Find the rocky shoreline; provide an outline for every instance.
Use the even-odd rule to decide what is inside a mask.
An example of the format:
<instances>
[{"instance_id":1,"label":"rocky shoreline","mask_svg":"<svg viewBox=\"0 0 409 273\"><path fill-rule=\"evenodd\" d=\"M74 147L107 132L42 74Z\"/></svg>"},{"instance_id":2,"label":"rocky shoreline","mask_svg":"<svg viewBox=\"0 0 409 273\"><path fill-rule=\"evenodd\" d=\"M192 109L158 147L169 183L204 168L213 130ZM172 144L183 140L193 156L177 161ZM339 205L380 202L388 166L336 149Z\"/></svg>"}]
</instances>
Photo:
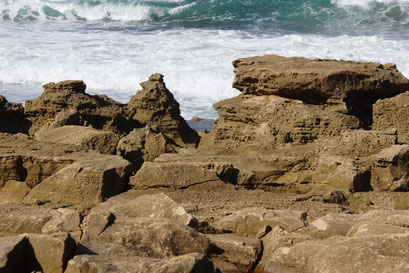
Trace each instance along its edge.
<instances>
[{"instance_id":1,"label":"rocky shoreline","mask_svg":"<svg viewBox=\"0 0 409 273\"><path fill-rule=\"evenodd\" d=\"M193 130L181 116L178 103L167 89L162 74L153 74L126 104L116 102L104 95L88 95L83 81L67 81L45 84L42 96L26 102L25 107L0 97L0 272L64 272L68 273L121 272L378 272L409 272L409 81L391 64L292 58L269 55L261 57L242 58L233 62L235 78L232 86L243 92L238 96L214 104L220 118L214 121L195 119L202 131Z\"/></svg>"}]
</instances>

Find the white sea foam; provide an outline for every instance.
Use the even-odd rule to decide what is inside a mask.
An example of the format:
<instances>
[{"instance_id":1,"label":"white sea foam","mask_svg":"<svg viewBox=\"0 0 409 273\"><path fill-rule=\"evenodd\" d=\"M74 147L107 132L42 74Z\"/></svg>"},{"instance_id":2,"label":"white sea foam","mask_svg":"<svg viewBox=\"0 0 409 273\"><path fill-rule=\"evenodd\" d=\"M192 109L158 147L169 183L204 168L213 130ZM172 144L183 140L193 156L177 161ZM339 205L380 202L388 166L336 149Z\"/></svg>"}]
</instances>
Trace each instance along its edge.
<instances>
[{"instance_id":1,"label":"white sea foam","mask_svg":"<svg viewBox=\"0 0 409 273\"><path fill-rule=\"evenodd\" d=\"M388 5L395 4L399 5L404 4L409 4L409 0L331 0L332 3L336 4L341 7L356 6L362 7L368 9L371 5L378 4L383 4Z\"/></svg>"},{"instance_id":2,"label":"white sea foam","mask_svg":"<svg viewBox=\"0 0 409 273\"><path fill-rule=\"evenodd\" d=\"M33 24L29 29L23 24L0 24L0 88L10 101L20 101L33 97L33 93L41 94L41 84L69 79L81 79L85 81L90 93L103 93L125 103L140 88L138 83L147 79L151 73L159 72L165 75L165 82L180 103L184 117L200 116L209 118L218 116L210 106L215 102L239 94L231 86L234 76L231 62L239 57L269 54L276 54L286 56L303 56L312 58L350 59L363 61L394 62L405 75L409 77L409 46L408 39L394 40L379 36L349 36L327 37L319 35L251 35L247 32L230 30L180 29L153 31L133 31L129 29L110 31L100 28L85 27L81 24L74 24L67 22L63 24Z\"/></svg>"}]
</instances>

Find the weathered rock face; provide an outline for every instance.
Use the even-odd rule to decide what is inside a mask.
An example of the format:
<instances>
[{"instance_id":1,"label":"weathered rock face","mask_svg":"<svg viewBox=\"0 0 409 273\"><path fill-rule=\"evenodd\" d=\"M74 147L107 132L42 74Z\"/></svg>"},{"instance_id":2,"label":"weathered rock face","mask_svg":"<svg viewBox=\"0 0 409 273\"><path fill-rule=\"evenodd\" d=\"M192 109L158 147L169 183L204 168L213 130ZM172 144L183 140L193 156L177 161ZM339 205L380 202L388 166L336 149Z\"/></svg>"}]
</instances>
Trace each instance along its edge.
<instances>
[{"instance_id":1,"label":"weathered rock face","mask_svg":"<svg viewBox=\"0 0 409 273\"><path fill-rule=\"evenodd\" d=\"M86 84L81 81L63 81L56 83L50 83L43 85L44 91L40 97L36 99L26 101L25 108L25 115L33 124L29 131L32 135L45 125L52 123L60 112L73 111L79 115L78 120L84 124L88 124L97 129L110 130L116 133L123 134L132 130L133 128L141 126L139 122L130 118L131 113L129 113L126 105L117 102L103 95L99 95L93 96L85 93Z\"/></svg>"},{"instance_id":2,"label":"weathered rock face","mask_svg":"<svg viewBox=\"0 0 409 273\"><path fill-rule=\"evenodd\" d=\"M320 137L340 135L343 131L356 129L360 128L360 123L357 117L346 114L346 110L345 106L341 104L333 105L318 105L306 104L301 101L288 99L275 96L241 96L230 99L224 100L214 105L220 116L216 121L211 133L203 137L199 149L207 150L212 147L221 148L223 153L227 152L246 153L251 150L258 153L269 153L277 147L287 143L299 143L303 144L312 142Z\"/></svg>"},{"instance_id":3,"label":"weathered rock face","mask_svg":"<svg viewBox=\"0 0 409 273\"><path fill-rule=\"evenodd\" d=\"M264 241L265 250L256 272L354 272L358 271L363 272L407 272L409 252L406 244L409 229L405 225L408 220L408 213L404 211L379 211L375 210L361 215L341 214L331 214L311 222L311 229L306 228L294 232L290 232L277 228L267 235Z\"/></svg>"},{"instance_id":4,"label":"weathered rock face","mask_svg":"<svg viewBox=\"0 0 409 273\"><path fill-rule=\"evenodd\" d=\"M324 100L346 100L347 104L349 100L364 98L374 103L377 99L391 97L409 90L409 81L399 72L394 64L367 63L350 61L322 60L314 60L298 57L288 58L275 55L268 55L261 57L254 57L237 59L233 63L235 70L235 79L232 86L247 94L268 95L274 95L306 101L318 102Z\"/></svg>"},{"instance_id":5,"label":"weathered rock face","mask_svg":"<svg viewBox=\"0 0 409 273\"><path fill-rule=\"evenodd\" d=\"M169 137L180 146L191 145L195 146L199 140L197 132L191 129L180 115L179 105L165 85L162 74L153 74L148 81L141 83L143 89L135 94L127 104L118 103L104 95L90 95L85 92L86 84L81 81L66 81L45 84L43 93L39 98L32 100L27 100L24 112L27 118L32 124L29 131L30 135L34 135L38 130L47 130L66 125L90 125L96 129L111 131L121 136L126 135L134 129L143 127L147 124L158 127L160 131Z\"/></svg>"},{"instance_id":6,"label":"weathered rock face","mask_svg":"<svg viewBox=\"0 0 409 273\"><path fill-rule=\"evenodd\" d=\"M379 100L374 104L373 109L373 123L372 128L375 130L386 130L390 128L397 128L398 142L409 144L409 92L407 92L392 98Z\"/></svg>"},{"instance_id":7,"label":"weathered rock face","mask_svg":"<svg viewBox=\"0 0 409 273\"><path fill-rule=\"evenodd\" d=\"M128 257L132 257L146 261L155 264L155 259L164 259L165 264L168 258L177 257L183 260L184 255L196 253L207 255L210 245L208 239L189 226L197 221L188 214L184 209L173 202L170 198L163 194L153 195L145 195L134 199L131 192L116 197L92 209L85 221L84 234L80 242L83 247L101 257L117 257L121 260ZM197 263L192 261L192 266ZM180 266L186 263L182 262Z\"/></svg>"},{"instance_id":8,"label":"weathered rock face","mask_svg":"<svg viewBox=\"0 0 409 273\"><path fill-rule=\"evenodd\" d=\"M35 135L35 139L38 141L49 142L54 142L58 143L82 146L86 149L90 149L95 150L103 154L114 154L116 150L116 147L120 139L113 133L108 131L103 131L95 129L91 127L77 126L73 125L69 125L46 130L42 130L38 131Z\"/></svg>"},{"instance_id":9,"label":"weathered rock face","mask_svg":"<svg viewBox=\"0 0 409 273\"><path fill-rule=\"evenodd\" d=\"M257 239L227 234L219 234L215 235L207 235L212 243L217 247L216 253L221 253L212 258L212 260L216 266L224 272L252 272L262 253L262 246L261 241Z\"/></svg>"},{"instance_id":10,"label":"weathered rock face","mask_svg":"<svg viewBox=\"0 0 409 273\"><path fill-rule=\"evenodd\" d=\"M25 119L24 114L24 106L20 103L12 103L8 102L6 98L0 95L0 132L7 133L13 133L11 134L19 133L23 133L27 131L30 124L28 120Z\"/></svg>"},{"instance_id":11,"label":"weathered rock face","mask_svg":"<svg viewBox=\"0 0 409 273\"><path fill-rule=\"evenodd\" d=\"M113 258L96 255L77 255L71 260L69 262L65 273L101 273L110 272L114 273L131 272L148 273L152 272L159 273L214 273L219 272L214 268L213 263L206 258L203 254L195 253L160 259L136 257L117 257Z\"/></svg>"},{"instance_id":12,"label":"weathered rock face","mask_svg":"<svg viewBox=\"0 0 409 273\"><path fill-rule=\"evenodd\" d=\"M198 143L199 139L197 132L191 129L180 115L179 105L167 88L163 80L163 75L159 74L155 74L150 76L149 80L140 84L143 89L135 94L128 103L128 105L137 109L136 113L132 118L144 124L157 125L160 131L174 140L179 144L183 143L190 144L194 146Z\"/></svg>"},{"instance_id":13,"label":"weathered rock face","mask_svg":"<svg viewBox=\"0 0 409 273\"><path fill-rule=\"evenodd\" d=\"M267 225L271 227L281 226L288 230L295 230L304 227L307 223L307 216L306 212L300 211L282 211L276 210L276 211L264 209L243 209L223 218L215 223L216 225L240 235L255 237L262 228Z\"/></svg>"},{"instance_id":14,"label":"weathered rock face","mask_svg":"<svg viewBox=\"0 0 409 273\"><path fill-rule=\"evenodd\" d=\"M16 103L11 103L6 100L6 98L0 95L0 132L13 133L25 133L29 126L29 122L25 119L24 114L24 109L22 104Z\"/></svg>"},{"instance_id":15,"label":"weathered rock face","mask_svg":"<svg viewBox=\"0 0 409 273\"><path fill-rule=\"evenodd\" d=\"M145 162L135 176L130 177L130 185L134 188L140 189L153 188L164 188L183 189L202 184L211 184L218 183L225 184L217 175L216 172L208 169L203 164L192 162Z\"/></svg>"},{"instance_id":16,"label":"weathered rock face","mask_svg":"<svg viewBox=\"0 0 409 273\"><path fill-rule=\"evenodd\" d=\"M93 151L85 152L80 146L60 144L48 142L38 142L19 135L13 135L1 134L0 139L0 161L5 163L0 166L1 175L0 186L11 180L24 182L32 189L25 198L26 202L41 201L63 202L73 204L96 204L113 195L121 193L127 189L128 180L131 173L131 167L129 162L118 156L101 154Z\"/></svg>"},{"instance_id":17,"label":"weathered rock face","mask_svg":"<svg viewBox=\"0 0 409 273\"><path fill-rule=\"evenodd\" d=\"M135 171L138 170L145 161L152 161L161 154L166 153L172 153L176 152L176 147L171 144L172 140L163 134L158 130L147 125L145 128L134 129L131 133L124 137L120 139L117 148L117 154L121 156L131 162Z\"/></svg>"},{"instance_id":18,"label":"weathered rock face","mask_svg":"<svg viewBox=\"0 0 409 273\"><path fill-rule=\"evenodd\" d=\"M372 168L371 185L377 190L384 190L407 191L409 190L409 145L395 145L384 149L374 156L375 158L375 162Z\"/></svg>"}]
</instances>

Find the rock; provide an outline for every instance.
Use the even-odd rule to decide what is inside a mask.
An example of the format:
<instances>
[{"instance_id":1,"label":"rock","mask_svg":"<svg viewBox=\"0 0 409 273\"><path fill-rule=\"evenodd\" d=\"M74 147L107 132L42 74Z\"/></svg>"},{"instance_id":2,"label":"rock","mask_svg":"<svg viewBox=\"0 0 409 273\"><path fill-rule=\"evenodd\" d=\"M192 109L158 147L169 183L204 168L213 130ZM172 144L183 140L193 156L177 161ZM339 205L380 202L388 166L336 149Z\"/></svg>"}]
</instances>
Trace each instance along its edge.
<instances>
[{"instance_id":1,"label":"rock","mask_svg":"<svg viewBox=\"0 0 409 273\"><path fill-rule=\"evenodd\" d=\"M213 244L218 248L217 252L220 254L212 258L212 260L217 267L223 272L226 272L223 267L225 261L226 263L233 264L237 268L237 272L251 272L257 263L261 255L262 251L262 245L260 240L251 238L243 237L227 234L221 234L219 235L207 235L211 242Z\"/></svg>"},{"instance_id":2,"label":"rock","mask_svg":"<svg viewBox=\"0 0 409 273\"><path fill-rule=\"evenodd\" d=\"M22 235L18 236L10 236L0 237L0 273L13 273L24 272L26 264L22 263L21 261L23 257L28 240L27 235Z\"/></svg>"},{"instance_id":3,"label":"rock","mask_svg":"<svg viewBox=\"0 0 409 273\"><path fill-rule=\"evenodd\" d=\"M334 190L336 191L332 191L323 196L323 202L326 203L344 204L348 204L348 203L347 199L342 191Z\"/></svg>"},{"instance_id":4,"label":"rock","mask_svg":"<svg viewBox=\"0 0 409 273\"><path fill-rule=\"evenodd\" d=\"M0 188L0 204L9 203L20 203L29 192L30 190L26 183L18 181L10 180L4 184L3 188Z\"/></svg>"},{"instance_id":5,"label":"rock","mask_svg":"<svg viewBox=\"0 0 409 273\"><path fill-rule=\"evenodd\" d=\"M79 242L82 232L80 226L81 221L80 216L78 212L74 210L65 208L59 208L53 211L53 215L51 219L43 226L41 230L43 234L52 234L62 232L68 232L73 239Z\"/></svg>"},{"instance_id":6,"label":"rock","mask_svg":"<svg viewBox=\"0 0 409 273\"><path fill-rule=\"evenodd\" d=\"M314 227L317 231L309 232L310 235L316 238L327 238L336 235L340 235L345 236L348 232L358 221L357 217L353 214L349 214L329 213L323 217L319 218L309 224Z\"/></svg>"},{"instance_id":7,"label":"rock","mask_svg":"<svg viewBox=\"0 0 409 273\"><path fill-rule=\"evenodd\" d=\"M9 235L16 235L24 233L36 233L41 234L44 226L52 219L55 214L53 210L42 207L23 205L2 205L0 208L0 234Z\"/></svg>"},{"instance_id":8,"label":"rock","mask_svg":"<svg viewBox=\"0 0 409 273\"><path fill-rule=\"evenodd\" d=\"M132 193L128 194L124 194L114 198L99 206L95 207L87 217L83 237L79 243L94 253L101 255L124 257L132 257L159 258L172 257L196 252L207 255L209 248L209 242L207 238L185 224L193 224L196 220L191 216L181 207L176 204L164 194L152 195L153 196L145 195L138 198L132 198Z\"/></svg>"},{"instance_id":9,"label":"rock","mask_svg":"<svg viewBox=\"0 0 409 273\"><path fill-rule=\"evenodd\" d=\"M245 94L268 95L276 95L288 98L298 99L311 103L317 103L328 100L335 101L345 101L350 112L364 120L371 114L372 104L379 99L392 97L409 90L409 81L399 72L394 64L367 63L350 61L322 60L313 60L297 57L289 58L273 55L267 55L260 57L254 57L237 59L233 63L235 75L233 86Z\"/></svg>"},{"instance_id":10,"label":"rock","mask_svg":"<svg viewBox=\"0 0 409 273\"><path fill-rule=\"evenodd\" d=\"M91 210L89 217L93 217L94 214L104 213L109 212L115 215L125 215L129 217L162 218L171 219L186 225L194 227L198 224L198 220L194 217L186 212L184 208L180 206L164 193L155 194L151 195L147 194L137 197L132 190L130 190L122 194L115 196L100 204Z\"/></svg>"},{"instance_id":11,"label":"rock","mask_svg":"<svg viewBox=\"0 0 409 273\"><path fill-rule=\"evenodd\" d=\"M401 94L396 96L396 97L378 100L373 107L373 121L372 130L386 130L390 128L397 128L398 142L409 144L409 110L409 92Z\"/></svg>"},{"instance_id":12,"label":"rock","mask_svg":"<svg viewBox=\"0 0 409 273\"><path fill-rule=\"evenodd\" d=\"M397 143L397 139L396 130L379 131L357 130L348 131L342 132L340 136L334 137L321 138L317 140L321 152L331 155L347 156L352 158L361 157L372 155L380 152L382 149L387 148Z\"/></svg>"},{"instance_id":13,"label":"rock","mask_svg":"<svg viewBox=\"0 0 409 273\"><path fill-rule=\"evenodd\" d=\"M130 185L134 188L140 189L153 188L164 188L185 189L195 185L204 184L210 184L213 182L219 182L223 183L214 171L209 170L199 163L191 162L145 162L135 176L130 177Z\"/></svg>"},{"instance_id":14,"label":"rock","mask_svg":"<svg viewBox=\"0 0 409 273\"><path fill-rule=\"evenodd\" d=\"M260 229L266 225L268 225L273 228L276 226L280 226L287 230L291 231L302 228L306 225L306 212L299 211L272 210L253 208L240 210L217 221L215 225L231 231L239 235L244 235L252 237L255 237Z\"/></svg>"},{"instance_id":15,"label":"rock","mask_svg":"<svg viewBox=\"0 0 409 273\"><path fill-rule=\"evenodd\" d=\"M44 91L38 99L27 100L25 106L25 115L33 124L30 129L31 136L45 125L52 123L60 112L75 111L80 117L76 120L73 125L82 125L89 124L96 129L112 131L121 135L128 133L134 128L141 127L140 122L129 117L134 113L129 111L126 105L117 102L103 95L90 95L85 92L86 85L83 81L64 81L56 83L48 83L43 85ZM82 124L77 124L78 120L82 121ZM71 125L69 122L63 125Z\"/></svg>"},{"instance_id":16,"label":"rock","mask_svg":"<svg viewBox=\"0 0 409 273\"><path fill-rule=\"evenodd\" d=\"M408 232L409 230L407 227L403 227L386 224L374 223L370 223L369 221L367 222L360 222L351 227L347 234L346 233L347 236L356 238L368 236L374 236L388 234L390 235L395 234L404 234Z\"/></svg>"},{"instance_id":17,"label":"rock","mask_svg":"<svg viewBox=\"0 0 409 273\"><path fill-rule=\"evenodd\" d=\"M101 202L114 195L124 192L127 188L127 182L130 172L130 166L129 162L117 156L94 154L89 154L78 162L71 164L44 180L34 188L30 192L24 199L27 202L38 200L44 200L58 203L79 204L96 204Z\"/></svg>"},{"instance_id":18,"label":"rock","mask_svg":"<svg viewBox=\"0 0 409 273\"><path fill-rule=\"evenodd\" d=\"M329 244L319 250L308 260L307 267L307 271L312 272L408 272L409 264L408 260L409 254L409 250L408 246L409 240L409 233L403 234L383 234L379 236L371 236L356 238L340 239L332 244Z\"/></svg>"},{"instance_id":19,"label":"rock","mask_svg":"<svg viewBox=\"0 0 409 273\"><path fill-rule=\"evenodd\" d=\"M375 157L375 161L371 171L371 186L376 190L405 191L409 190L409 145L394 145L389 148L386 148L374 156Z\"/></svg>"},{"instance_id":20,"label":"rock","mask_svg":"<svg viewBox=\"0 0 409 273\"><path fill-rule=\"evenodd\" d=\"M131 272L148 273L152 272L159 273L215 273L216 271L211 261L208 260L204 255L196 253L192 253L169 258L158 259L135 257L119 257L111 258L106 256L94 255L78 255L69 261L67 269L64 273L97 273L110 272L114 273Z\"/></svg>"},{"instance_id":21,"label":"rock","mask_svg":"<svg viewBox=\"0 0 409 273\"><path fill-rule=\"evenodd\" d=\"M71 145L47 142L40 142L14 135L0 134L0 161L8 163L0 166L0 183L12 180L24 182L32 189L25 198L25 202L49 201L56 202L65 202L71 204L96 204L127 189L128 180L131 173L131 167L129 162L118 156L101 154L94 151L85 152L82 148L75 145Z\"/></svg>"},{"instance_id":22,"label":"rock","mask_svg":"<svg viewBox=\"0 0 409 273\"><path fill-rule=\"evenodd\" d=\"M35 139L38 141L49 142L54 142L58 143L76 145L81 146L87 149L95 150L103 154L114 154L116 151L116 147L120 139L112 132L98 130L91 127L87 127L71 125L46 130L42 130L38 131L35 135Z\"/></svg>"},{"instance_id":23,"label":"rock","mask_svg":"<svg viewBox=\"0 0 409 273\"><path fill-rule=\"evenodd\" d=\"M315 240L310 236L287 231L277 225L263 240L263 256L267 257L272 254L278 249L284 247L291 247L296 244L301 242Z\"/></svg>"},{"instance_id":24,"label":"rock","mask_svg":"<svg viewBox=\"0 0 409 273\"><path fill-rule=\"evenodd\" d=\"M75 241L71 238L69 234L66 233L64 234L61 233L57 235L29 234L29 242L33 250L36 259L40 265L43 272L48 273L63 273L66 267L67 263L71 256L75 248Z\"/></svg>"},{"instance_id":25,"label":"rock","mask_svg":"<svg viewBox=\"0 0 409 273\"><path fill-rule=\"evenodd\" d=\"M83 237L79 243L93 252L101 255L131 257L130 256L158 258L172 257L196 252L204 254L207 254L209 246L208 240L193 229L173 220L162 218L137 218L113 215L111 219L106 227L98 235L86 228ZM87 227L99 223L93 218L87 219Z\"/></svg>"},{"instance_id":26,"label":"rock","mask_svg":"<svg viewBox=\"0 0 409 273\"><path fill-rule=\"evenodd\" d=\"M117 154L121 156L131 162L135 171L136 171L140 168L144 161L152 161L161 154L166 153L172 153L176 152L175 146L171 144L172 141L158 130L147 125L145 128L135 129L128 135L120 139L117 148Z\"/></svg>"},{"instance_id":27,"label":"rock","mask_svg":"<svg viewBox=\"0 0 409 273\"><path fill-rule=\"evenodd\" d=\"M242 95L218 102L214 107L219 115L210 133L203 137L198 148L204 151L211 149L229 154L270 154L276 149L287 143L296 143L301 144L310 143L323 136L339 136L342 132L360 128L361 124L357 117L347 114L347 110L344 104L333 104L315 105L307 104L299 100L289 99L273 96L257 96Z\"/></svg>"},{"instance_id":28,"label":"rock","mask_svg":"<svg viewBox=\"0 0 409 273\"><path fill-rule=\"evenodd\" d=\"M184 119L180 115L179 105L167 88L163 80L163 75L157 73L150 76L148 81L140 83L142 90L138 91L127 104L137 110L133 117L133 119L137 120L144 124L157 125L159 130L180 145L188 144L194 146L196 146L199 140L197 132L189 127Z\"/></svg>"},{"instance_id":29,"label":"rock","mask_svg":"<svg viewBox=\"0 0 409 273\"><path fill-rule=\"evenodd\" d=\"M8 102L6 98L0 95L0 132L11 133L24 133L27 131L30 124L24 117L24 107L19 103L12 103Z\"/></svg>"}]
</instances>

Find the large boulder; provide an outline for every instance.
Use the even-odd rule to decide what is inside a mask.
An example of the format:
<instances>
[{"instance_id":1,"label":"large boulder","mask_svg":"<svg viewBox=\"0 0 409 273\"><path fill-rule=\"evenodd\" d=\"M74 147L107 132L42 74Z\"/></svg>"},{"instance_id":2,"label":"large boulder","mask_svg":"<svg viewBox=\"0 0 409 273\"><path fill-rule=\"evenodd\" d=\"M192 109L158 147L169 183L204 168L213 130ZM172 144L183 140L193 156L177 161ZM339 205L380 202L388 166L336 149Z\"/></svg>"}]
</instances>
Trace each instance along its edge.
<instances>
[{"instance_id":1,"label":"large boulder","mask_svg":"<svg viewBox=\"0 0 409 273\"><path fill-rule=\"evenodd\" d=\"M133 128L141 126L139 122L130 118L131 114L125 104L118 103L104 95L90 95L85 92L86 86L83 81L73 80L55 83L51 82L43 85L44 91L41 96L35 99L26 101L25 106L25 115L33 124L30 129L30 134L33 134L49 123L53 123L55 119L60 112L74 111L74 113L78 113L78 119L84 124L88 124L97 129L110 130L116 133L123 134L132 130Z\"/></svg>"},{"instance_id":2,"label":"large boulder","mask_svg":"<svg viewBox=\"0 0 409 273\"><path fill-rule=\"evenodd\" d=\"M127 104L118 103L105 95L90 95L85 92L86 86L83 81L75 80L64 81L56 83L51 82L43 85L44 92L36 99L26 101L24 112L27 118L32 124L29 131L30 135L34 135L38 130L47 130L66 125L89 125L96 129L114 132L120 136L125 136L134 129L143 127L148 124L158 126L159 130L181 146L190 145L195 146L199 139L197 132L189 127L184 119L180 115L179 105L165 85L162 74L154 74L145 82L141 83L143 89L135 94Z\"/></svg>"},{"instance_id":3,"label":"large boulder","mask_svg":"<svg viewBox=\"0 0 409 273\"><path fill-rule=\"evenodd\" d=\"M32 189L24 199L28 202L46 201L61 202L73 204L96 204L127 189L128 180L131 173L131 166L129 162L118 156L101 154L94 151L84 152L83 148L79 146L48 142L40 142L17 135L1 134L0 139L0 161L5 163L0 166L0 187L10 180L24 182Z\"/></svg>"},{"instance_id":4,"label":"large boulder","mask_svg":"<svg viewBox=\"0 0 409 273\"><path fill-rule=\"evenodd\" d=\"M132 118L144 124L157 125L160 131L174 140L177 144L190 144L194 146L198 143L199 139L197 132L189 127L184 119L180 115L179 105L167 88L163 80L163 75L157 73L150 76L148 81L143 82L140 84L143 89L137 92L128 103L128 105L138 110Z\"/></svg>"},{"instance_id":5,"label":"large boulder","mask_svg":"<svg viewBox=\"0 0 409 273\"><path fill-rule=\"evenodd\" d=\"M12 103L8 102L6 98L0 95L0 132L13 133L25 133L29 126L29 122L25 119L24 114L24 109L21 103Z\"/></svg>"},{"instance_id":6,"label":"large boulder","mask_svg":"<svg viewBox=\"0 0 409 273\"><path fill-rule=\"evenodd\" d=\"M167 258L157 259L153 258L131 257L112 257L96 255L77 255L71 260L69 262L65 273L103 273L107 272L114 273L132 272L145 273L149 273L153 272L158 273L213 273L218 272L210 261L203 254L193 253Z\"/></svg>"},{"instance_id":7,"label":"large boulder","mask_svg":"<svg viewBox=\"0 0 409 273\"><path fill-rule=\"evenodd\" d=\"M136 259L166 259L174 257L181 257L187 254L199 253L206 256L210 248L209 240L204 235L200 234L194 229L188 226L196 222L183 208L179 206L164 194L152 195L146 195L135 198L132 193L127 193L111 199L92 209L90 214L86 218L84 222L84 232L80 242L81 248L78 254L96 254L100 257L108 257L107 262L112 258L116 257L120 260L129 257Z\"/></svg>"},{"instance_id":8,"label":"large boulder","mask_svg":"<svg viewBox=\"0 0 409 273\"><path fill-rule=\"evenodd\" d=\"M91 127L78 126L74 125L69 125L46 130L42 130L38 131L35 135L35 139L38 141L48 142L52 142L82 146L86 149L92 149L104 154L114 154L116 151L116 147L119 141L119 139L113 132L98 130Z\"/></svg>"},{"instance_id":9,"label":"large boulder","mask_svg":"<svg viewBox=\"0 0 409 273\"><path fill-rule=\"evenodd\" d=\"M198 149L209 150L221 149L221 153L239 153L246 154L251 153L266 154L287 143L294 143L303 144L312 142L319 138L329 136L338 136L345 131L361 128L359 119L352 115L348 115L344 104L318 105L307 104L301 101L273 96L257 96L241 95L233 98L224 100L214 105L219 115L211 132L203 137Z\"/></svg>"},{"instance_id":10,"label":"large boulder","mask_svg":"<svg viewBox=\"0 0 409 273\"><path fill-rule=\"evenodd\" d=\"M390 128L397 128L398 142L409 144L409 92L406 92L395 97L386 99L379 100L374 104L373 109L373 123L372 128L375 130L386 130Z\"/></svg>"},{"instance_id":11,"label":"large boulder","mask_svg":"<svg viewBox=\"0 0 409 273\"><path fill-rule=\"evenodd\" d=\"M262 228L269 225L272 228L279 226L291 231L302 228L307 225L307 213L304 211L269 210L260 208L245 208L223 218L217 221L215 225L227 230L231 231L239 235L244 235L252 237L255 237Z\"/></svg>"},{"instance_id":12,"label":"large boulder","mask_svg":"<svg viewBox=\"0 0 409 273\"><path fill-rule=\"evenodd\" d=\"M130 177L130 185L134 188L138 189L157 188L163 188L184 189L202 184L211 186L216 183L221 184L225 183L218 177L216 172L208 169L204 164L193 162L145 162L135 176Z\"/></svg>"},{"instance_id":13,"label":"large boulder","mask_svg":"<svg viewBox=\"0 0 409 273\"><path fill-rule=\"evenodd\" d=\"M397 70L396 65L364 62L327 60L318 59L312 60L299 57L288 58L275 55L268 55L260 57L254 57L237 59L233 63L235 75L233 86L246 94L269 95L275 95L307 101L318 102L328 100L345 100L354 103L354 99L364 98L372 102L382 98L391 97L409 90L409 81Z\"/></svg>"}]
</instances>

